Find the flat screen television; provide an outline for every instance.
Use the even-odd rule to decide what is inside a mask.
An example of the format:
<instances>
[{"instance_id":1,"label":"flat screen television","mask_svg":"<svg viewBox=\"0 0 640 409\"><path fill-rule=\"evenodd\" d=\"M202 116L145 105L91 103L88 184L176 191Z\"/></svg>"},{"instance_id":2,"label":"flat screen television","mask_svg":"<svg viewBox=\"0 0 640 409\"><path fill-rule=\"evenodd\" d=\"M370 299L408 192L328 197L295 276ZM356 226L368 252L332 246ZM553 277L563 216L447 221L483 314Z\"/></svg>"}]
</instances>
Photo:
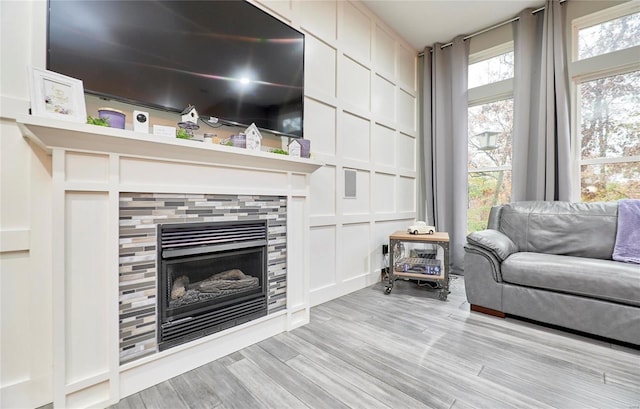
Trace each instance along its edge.
<instances>
[{"instance_id":1,"label":"flat screen television","mask_svg":"<svg viewBox=\"0 0 640 409\"><path fill-rule=\"evenodd\" d=\"M49 0L47 51L47 69L82 80L87 93L132 104L181 113L189 105L194 105L200 115L214 117L222 124L245 126L255 123L261 129L293 137L303 137L304 35L286 24L244 0L220 1L143 1Z\"/></svg>"}]
</instances>

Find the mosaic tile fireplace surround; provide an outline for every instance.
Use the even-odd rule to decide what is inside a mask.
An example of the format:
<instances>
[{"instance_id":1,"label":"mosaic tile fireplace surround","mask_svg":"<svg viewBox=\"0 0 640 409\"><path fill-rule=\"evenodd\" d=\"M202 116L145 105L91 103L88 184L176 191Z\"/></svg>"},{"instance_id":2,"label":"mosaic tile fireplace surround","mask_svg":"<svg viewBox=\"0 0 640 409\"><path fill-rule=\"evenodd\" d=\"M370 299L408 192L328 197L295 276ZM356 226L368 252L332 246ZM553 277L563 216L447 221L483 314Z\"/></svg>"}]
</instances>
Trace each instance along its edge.
<instances>
[{"instance_id":1,"label":"mosaic tile fireplace surround","mask_svg":"<svg viewBox=\"0 0 640 409\"><path fill-rule=\"evenodd\" d=\"M157 321L157 237L156 228L157 224L174 223L258 220L268 219L267 257L268 315L286 308L286 230L287 198L282 196L145 193L120 193L119 207L119 348L121 365L158 352L158 346L156 333Z\"/></svg>"}]
</instances>

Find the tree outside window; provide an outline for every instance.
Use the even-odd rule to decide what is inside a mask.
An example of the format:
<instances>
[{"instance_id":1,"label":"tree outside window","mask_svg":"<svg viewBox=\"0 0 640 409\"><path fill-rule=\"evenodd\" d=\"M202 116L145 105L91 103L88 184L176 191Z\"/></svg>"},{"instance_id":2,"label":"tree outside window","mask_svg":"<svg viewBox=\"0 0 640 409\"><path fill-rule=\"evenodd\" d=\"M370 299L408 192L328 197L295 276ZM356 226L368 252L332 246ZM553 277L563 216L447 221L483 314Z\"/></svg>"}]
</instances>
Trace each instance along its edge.
<instances>
[{"instance_id":1,"label":"tree outside window","mask_svg":"<svg viewBox=\"0 0 640 409\"><path fill-rule=\"evenodd\" d=\"M467 231L471 232L485 229L491 207L500 204L509 203L511 194L511 139L513 119L513 98L505 98L505 89L512 89L512 79L514 75L514 54L511 43L506 43L487 50L483 50L470 59L475 61L469 65L469 79L468 138L468 196Z\"/></svg>"},{"instance_id":2,"label":"tree outside window","mask_svg":"<svg viewBox=\"0 0 640 409\"><path fill-rule=\"evenodd\" d=\"M491 207L500 204L509 202L511 195L511 169L513 114L513 99L509 98L468 108L468 166L469 170L468 185L469 202L467 220L468 232L485 229ZM487 145L485 136L479 136L488 131L494 133L496 138L495 143Z\"/></svg>"},{"instance_id":3,"label":"tree outside window","mask_svg":"<svg viewBox=\"0 0 640 409\"><path fill-rule=\"evenodd\" d=\"M504 80L509 78L513 78L514 74L514 52L513 51L502 54L469 65L468 74L468 88L472 88L493 83Z\"/></svg>"},{"instance_id":4,"label":"tree outside window","mask_svg":"<svg viewBox=\"0 0 640 409\"><path fill-rule=\"evenodd\" d=\"M579 85L580 105L581 167L581 197L583 201L615 200L622 198L640 198L640 70L634 72L584 82Z\"/></svg>"},{"instance_id":5,"label":"tree outside window","mask_svg":"<svg viewBox=\"0 0 640 409\"><path fill-rule=\"evenodd\" d=\"M584 59L640 45L640 13L635 13L618 18L578 30L578 59Z\"/></svg>"},{"instance_id":6,"label":"tree outside window","mask_svg":"<svg viewBox=\"0 0 640 409\"><path fill-rule=\"evenodd\" d=\"M579 145L580 151L580 194L582 201L598 201L615 200L623 198L640 198L640 70L632 66L640 66L640 59L636 58L630 69L625 67L630 65L628 61L618 60L619 56L610 54L615 51L640 46L640 13L636 12L577 30L577 59L593 58L606 61L606 70L600 69L577 85L577 104Z\"/></svg>"}]
</instances>

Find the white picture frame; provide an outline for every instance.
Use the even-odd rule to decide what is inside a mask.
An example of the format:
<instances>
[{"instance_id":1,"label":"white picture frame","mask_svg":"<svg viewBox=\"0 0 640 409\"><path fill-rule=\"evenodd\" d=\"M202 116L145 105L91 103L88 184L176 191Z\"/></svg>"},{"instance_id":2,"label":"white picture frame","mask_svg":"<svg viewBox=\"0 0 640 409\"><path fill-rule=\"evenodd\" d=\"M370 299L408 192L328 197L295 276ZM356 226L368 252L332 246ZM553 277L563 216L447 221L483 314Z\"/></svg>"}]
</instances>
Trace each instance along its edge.
<instances>
[{"instance_id":1,"label":"white picture frame","mask_svg":"<svg viewBox=\"0 0 640 409\"><path fill-rule=\"evenodd\" d=\"M30 67L31 111L31 115L80 123L86 123L87 119L83 84L81 80L70 77L57 73L51 71Z\"/></svg>"}]
</instances>

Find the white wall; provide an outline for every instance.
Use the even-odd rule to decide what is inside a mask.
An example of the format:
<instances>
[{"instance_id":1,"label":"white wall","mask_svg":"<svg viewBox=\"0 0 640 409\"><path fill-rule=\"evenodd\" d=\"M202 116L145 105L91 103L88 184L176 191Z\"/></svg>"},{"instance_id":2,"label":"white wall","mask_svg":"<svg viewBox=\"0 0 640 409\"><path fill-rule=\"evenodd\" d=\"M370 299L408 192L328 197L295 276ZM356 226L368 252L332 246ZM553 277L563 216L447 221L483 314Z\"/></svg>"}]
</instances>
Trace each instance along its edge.
<instances>
[{"instance_id":1,"label":"white wall","mask_svg":"<svg viewBox=\"0 0 640 409\"><path fill-rule=\"evenodd\" d=\"M260 6L306 34L305 89L305 135L311 142L311 154L328 165L313 174L311 213L311 302L317 304L365 286L378 280L382 255L380 250L389 233L402 228L415 217L416 140L417 130L416 52L358 2L340 1L265 1ZM27 113L29 102L27 66L45 68L46 1L2 1L0 5L0 266L0 407L36 407L52 401L52 391L51 174L51 158L25 141L12 118ZM343 169L354 169L357 173L357 194L355 199L343 199Z\"/></svg>"},{"instance_id":2,"label":"white wall","mask_svg":"<svg viewBox=\"0 0 640 409\"><path fill-rule=\"evenodd\" d=\"M305 137L311 140L311 150L313 157L327 164L312 175L311 211L311 304L315 305L364 287L379 280L382 260L381 246L388 241L389 234L406 226L416 215L417 80L416 75L416 52L358 1L263 1L259 2L306 34L305 53ZM356 170L356 198L344 198L344 169Z\"/></svg>"},{"instance_id":3,"label":"white wall","mask_svg":"<svg viewBox=\"0 0 640 409\"><path fill-rule=\"evenodd\" d=\"M51 206L50 183L51 158L38 149L31 149L11 119L16 112L25 113L28 107L27 65L44 66L44 41L45 3L35 4L17 1L1 1L0 6L1 48L0 63L0 298L0 407L7 408L39 406L52 400L51 293ZM37 37L43 38L36 47L32 40ZM32 25L39 26L32 31Z\"/></svg>"}]
</instances>

